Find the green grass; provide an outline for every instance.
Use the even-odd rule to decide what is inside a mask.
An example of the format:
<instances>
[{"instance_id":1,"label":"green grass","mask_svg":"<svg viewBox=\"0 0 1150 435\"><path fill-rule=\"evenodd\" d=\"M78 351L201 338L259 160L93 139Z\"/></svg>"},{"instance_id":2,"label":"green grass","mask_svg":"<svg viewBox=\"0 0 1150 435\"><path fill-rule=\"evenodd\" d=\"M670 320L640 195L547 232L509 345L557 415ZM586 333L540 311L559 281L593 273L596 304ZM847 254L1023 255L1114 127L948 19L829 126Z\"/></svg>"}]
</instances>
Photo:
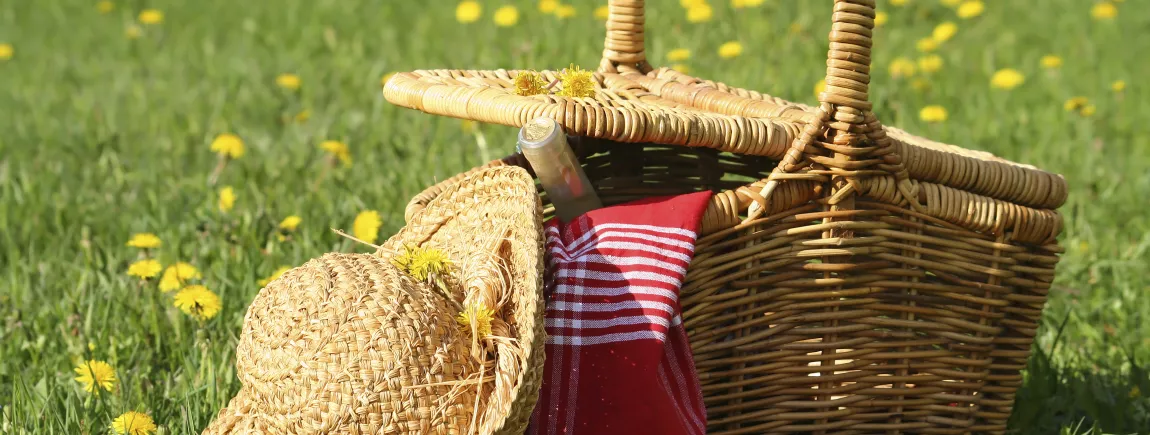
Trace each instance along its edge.
<instances>
[{"instance_id":1,"label":"green grass","mask_svg":"<svg viewBox=\"0 0 1150 435\"><path fill-rule=\"evenodd\" d=\"M169 433L198 433L237 389L233 352L246 308L260 286L256 282L281 265L297 265L324 252L358 249L328 228L350 229L355 214L368 208L381 211L384 236L400 228L405 201L430 183L513 150L513 129L483 125L490 149L480 149L457 121L390 106L380 95L380 78L388 72L427 68L596 67L602 46L602 24L591 16L591 1L576 1L580 15L560 26L535 10L533 2L513 0L523 17L515 28L495 28L489 18L499 2L487 0L482 20L462 27L454 21L454 1L283 0L272 2L124 0L110 14L99 14L93 1L0 0L0 43L11 43L16 54L0 67L0 433L105 434L112 418L129 409L147 412ZM1150 138L1150 97L1139 76L1148 68L1150 14L1125 1L1113 23L1092 21L1089 1L988 1L984 16L960 23L959 33L937 51L946 63L923 92L889 76L887 66L897 56L917 57L915 42L954 14L934 0L912 0L909 6L886 8L891 22L878 30L872 98L883 121L938 140L983 150L1064 174L1072 188L1061 242L1066 248L1011 425L1022 433L1084 432L1135 433L1150 428L1150 249ZM691 48L690 73L812 104L812 87L823 76L829 1L769 0L760 8L734 13L725 1L714 0L715 22L689 24L676 0L650 0L648 52L657 66L672 48ZM171 297L124 274L138 253L124 244L133 232L156 232L165 242L157 254L161 262L188 261L201 269L205 284L223 297L223 312L201 326L171 306ZM249 153L224 169L219 184L235 186L239 202L229 214L219 213L208 177L217 163L207 144L222 131L242 135ZM114 395L90 396L72 378L73 358L105 359L115 367L121 383ZM355 165L325 173L320 140L341 139L350 145ZM124 30L145 6L162 9L166 21L130 41ZM1011 92L990 89L989 76L1007 66L1024 72L1027 82ZM1098 113L1089 119L1062 110L1063 101L1078 95L1089 97ZM275 223L291 213L303 216L301 228L286 242L274 238ZM918 110L929 103L945 106L951 117L943 124L919 121ZM299 74L304 86L298 94L277 89L273 79L283 71ZM729 40L740 40L746 49L739 59L719 59L716 47ZM1057 53L1067 61L1059 71L1041 70L1040 56ZM306 123L283 122L305 108L312 113ZM1123 93L1112 92L1109 85L1120 78L1130 83Z\"/></svg>"}]
</instances>

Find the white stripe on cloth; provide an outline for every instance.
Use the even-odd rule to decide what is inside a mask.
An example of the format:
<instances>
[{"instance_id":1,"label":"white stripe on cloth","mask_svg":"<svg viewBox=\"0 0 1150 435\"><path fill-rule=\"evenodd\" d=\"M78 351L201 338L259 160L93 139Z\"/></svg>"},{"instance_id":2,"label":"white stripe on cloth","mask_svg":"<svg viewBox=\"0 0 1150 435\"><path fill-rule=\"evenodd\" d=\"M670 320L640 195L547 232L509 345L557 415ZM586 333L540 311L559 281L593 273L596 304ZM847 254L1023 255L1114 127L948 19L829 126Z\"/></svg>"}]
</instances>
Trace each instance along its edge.
<instances>
[{"instance_id":1,"label":"white stripe on cloth","mask_svg":"<svg viewBox=\"0 0 1150 435\"><path fill-rule=\"evenodd\" d=\"M665 346L664 351L664 358L668 362L679 393L679 399L677 409L686 411L699 434L705 432L705 425L699 415L693 411L697 408L691 404L691 396L688 392L687 382L680 366L681 361L678 355L674 354L671 346ZM676 329L672 334L681 334L675 338L685 338L685 332L680 329Z\"/></svg>"},{"instance_id":2,"label":"white stripe on cloth","mask_svg":"<svg viewBox=\"0 0 1150 435\"><path fill-rule=\"evenodd\" d=\"M555 293L560 294L577 294L589 296L620 296L634 294L656 296L664 298L670 301L677 300L677 295L674 291L662 288L647 286L634 285L630 286L616 286L608 287L604 286L596 287L582 287L565 285L555 287Z\"/></svg>"},{"instance_id":3,"label":"white stripe on cloth","mask_svg":"<svg viewBox=\"0 0 1150 435\"><path fill-rule=\"evenodd\" d=\"M661 332L645 330L622 333L614 333L590 336L564 335L547 335L547 344L576 347L581 346L589 346L630 341L649 340L657 340L661 343L665 342L666 334ZM579 352L573 352L574 357L577 361Z\"/></svg>"},{"instance_id":4,"label":"white stripe on cloth","mask_svg":"<svg viewBox=\"0 0 1150 435\"><path fill-rule=\"evenodd\" d=\"M693 243L697 236L696 232L687 229L649 225L613 223L599 223L594 226L592 230L584 233L578 238L566 245L568 253L584 250L583 244L594 238L601 239L611 236L626 237L636 237L660 243L672 244L693 251L694 247ZM549 226L546 231L548 238L553 237L560 240L558 228ZM646 231L678 237L662 237L646 235L634 231ZM611 231L613 230L628 230L626 231Z\"/></svg>"},{"instance_id":5,"label":"white stripe on cloth","mask_svg":"<svg viewBox=\"0 0 1150 435\"><path fill-rule=\"evenodd\" d=\"M660 259L637 256L626 256L606 255L598 253L590 253L580 256L577 262L569 261L558 266L569 265L593 264L620 268L629 267L642 267L655 268L678 274L686 274L686 263L669 262Z\"/></svg>"},{"instance_id":6,"label":"white stripe on cloth","mask_svg":"<svg viewBox=\"0 0 1150 435\"><path fill-rule=\"evenodd\" d=\"M601 281L609 281L623 283L639 280L644 280L660 282L668 284L677 288L682 284L680 279L668 274L645 271L630 271L616 272L596 271L584 268L573 267L571 268L562 268L556 271L555 276L558 278L571 278L577 273L582 275L584 279L591 279ZM556 287L561 287L566 284L561 283Z\"/></svg>"},{"instance_id":7,"label":"white stripe on cloth","mask_svg":"<svg viewBox=\"0 0 1150 435\"><path fill-rule=\"evenodd\" d=\"M682 252L661 247L637 242L617 241L603 241L597 243L592 247L585 248L588 250L593 249L603 250L614 249L629 251L638 251L671 258L687 263L691 262L691 256ZM578 252L564 251L562 248L554 247L549 249L550 253L563 262L571 262L573 258L578 258L587 252Z\"/></svg>"},{"instance_id":8,"label":"white stripe on cloth","mask_svg":"<svg viewBox=\"0 0 1150 435\"><path fill-rule=\"evenodd\" d=\"M561 311L581 312L585 311L608 312L613 312L625 309L654 309L663 311L674 316L675 309L667 303L652 301L630 300L621 302L609 303L588 303L578 302L556 301L549 303L548 310Z\"/></svg>"},{"instance_id":9,"label":"white stripe on cloth","mask_svg":"<svg viewBox=\"0 0 1150 435\"><path fill-rule=\"evenodd\" d=\"M577 397L579 382L579 377L582 352L572 352L572 356L570 360L571 365L570 374L570 382L568 388L567 404L573 404L577 403ZM575 409L569 409L566 414L566 423L565 427L570 428L575 427L574 422L576 412ZM577 275L576 277L580 282L586 277ZM580 301L578 305L584 305Z\"/></svg>"},{"instance_id":10,"label":"white stripe on cloth","mask_svg":"<svg viewBox=\"0 0 1150 435\"><path fill-rule=\"evenodd\" d=\"M639 316L630 316L616 317L611 319L593 320L583 319L549 318L545 320L546 327L551 328L582 329L599 329L627 325L653 324L662 326L664 330L671 327L671 321L660 316L646 315Z\"/></svg>"},{"instance_id":11,"label":"white stripe on cloth","mask_svg":"<svg viewBox=\"0 0 1150 435\"><path fill-rule=\"evenodd\" d=\"M674 408L676 414L679 420L684 422L688 422L688 418L684 414L684 410L686 408L680 398L674 396L674 390L670 383L665 367L661 364L657 369L660 382L663 386L665 391L672 395L671 400L675 402L676 406ZM689 434L693 435L698 434L696 425L691 422ZM674 364L674 360L670 360L669 363Z\"/></svg>"}]
</instances>

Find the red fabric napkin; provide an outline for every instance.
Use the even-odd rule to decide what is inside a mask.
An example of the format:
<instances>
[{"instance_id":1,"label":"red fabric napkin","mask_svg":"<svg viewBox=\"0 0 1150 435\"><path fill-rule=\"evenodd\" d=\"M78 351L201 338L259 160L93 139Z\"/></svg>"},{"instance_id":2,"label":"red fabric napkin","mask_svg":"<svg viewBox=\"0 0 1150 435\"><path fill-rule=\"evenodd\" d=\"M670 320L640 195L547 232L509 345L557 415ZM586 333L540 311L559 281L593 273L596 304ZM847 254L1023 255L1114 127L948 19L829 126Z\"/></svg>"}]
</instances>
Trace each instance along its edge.
<instances>
[{"instance_id":1,"label":"red fabric napkin","mask_svg":"<svg viewBox=\"0 0 1150 435\"><path fill-rule=\"evenodd\" d=\"M594 210L564 225L553 218L545 224L548 274L546 321L546 363L541 393L527 434L541 435L568 434L650 434L673 435L704 434L706 414L688 340L681 322L678 294L692 256L701 217L710 197L710 191L676 196L655 198Z\"/></svg>"}]
</instances>

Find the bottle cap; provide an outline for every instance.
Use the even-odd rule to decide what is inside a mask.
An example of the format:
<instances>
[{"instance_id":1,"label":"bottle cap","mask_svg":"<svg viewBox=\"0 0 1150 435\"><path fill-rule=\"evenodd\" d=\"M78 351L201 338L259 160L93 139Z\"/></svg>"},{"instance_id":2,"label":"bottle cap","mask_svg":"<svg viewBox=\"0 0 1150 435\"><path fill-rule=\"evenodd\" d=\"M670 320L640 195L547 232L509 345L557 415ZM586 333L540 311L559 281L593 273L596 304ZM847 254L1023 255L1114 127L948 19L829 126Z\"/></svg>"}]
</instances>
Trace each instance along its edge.
<instances>
[{"instance_id":1,"label":"bottle cap","mask_svg":"<svg viewBox=\"0 0 1150 435\"><path fill-rule=\"evenodd\" d=\"M549 144L561 130L557 122L550 118L544 117L539 117L525 124L520 130L518 137L519 146L523 148L537 148Z\"/></svg>"}]
</instances>

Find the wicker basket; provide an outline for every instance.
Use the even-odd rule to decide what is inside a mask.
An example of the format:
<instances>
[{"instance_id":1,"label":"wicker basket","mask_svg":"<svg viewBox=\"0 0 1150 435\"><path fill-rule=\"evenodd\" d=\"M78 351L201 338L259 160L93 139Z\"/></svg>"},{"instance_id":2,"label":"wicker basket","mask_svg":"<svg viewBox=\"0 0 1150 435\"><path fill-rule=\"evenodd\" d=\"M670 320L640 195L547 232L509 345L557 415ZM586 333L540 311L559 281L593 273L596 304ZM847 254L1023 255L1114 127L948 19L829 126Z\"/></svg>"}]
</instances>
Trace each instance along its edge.
<instances>
[{"instance_id":1,"label":"wicker basket","mask_svg":"<svg viewBox=\"0 0 1150 435\"><path fill-rule=\"evenodd\" d=\"M1057 209L1068 196L1063 177L986 154L928 140L880 124L867 101L874 0L835 0L826 83L816 108L650 66L644 54L644 1L611 0L603 60L595 76L597 91L593 98L514 95L512 82L518 71L435 70L396 74L385 86L384 96L394 104L435 114L518 127L540 115L556 119L572 137L590 178L607 205L647 196L703 190L715 191L680 299L708 411L709 433L1004 433L1061 249L1055 241L1063 223ZM457 180L451 178L423 192L408 205L409 216ZM519 155L482 166L527 165ZM557 73L544 70L544 79L553 80Z\"/></svg>"}]
</instances>

